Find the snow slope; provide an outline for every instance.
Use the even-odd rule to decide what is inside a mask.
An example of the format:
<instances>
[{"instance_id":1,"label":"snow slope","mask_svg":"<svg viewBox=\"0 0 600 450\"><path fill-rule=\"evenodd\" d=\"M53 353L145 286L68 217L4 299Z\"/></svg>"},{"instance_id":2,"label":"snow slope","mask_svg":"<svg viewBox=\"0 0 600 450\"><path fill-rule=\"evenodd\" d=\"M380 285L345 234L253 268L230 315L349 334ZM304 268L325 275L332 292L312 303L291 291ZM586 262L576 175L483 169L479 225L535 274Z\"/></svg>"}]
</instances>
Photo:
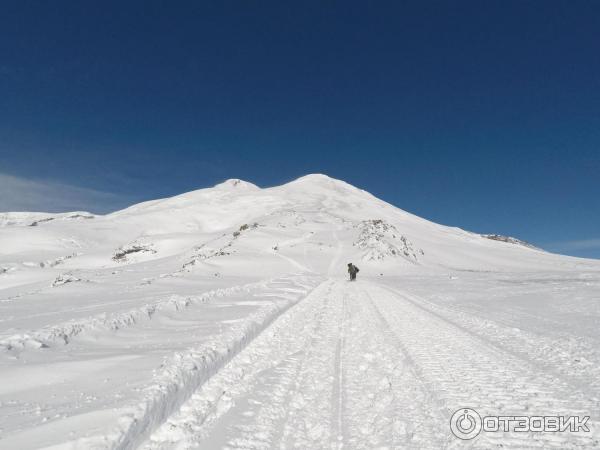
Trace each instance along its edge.
<instances>
[{"instance_id":1,"label":"snow slope","mask_svg":"<svg viewBox=\"0 0 600 450\"><path fill-rule=\"evenodd\" d=\"M590 414L591 433L497 433L482 435L470 443L477 446L584 448L598 444L597 421L600 414L599 304L600 262L551 254L512 238L480 235L418 218L344 182L321 175L309 175L284 185L265 189L240 180L229 180L212 188L139 204L102 217L84 213L0 213L0 448L250 448L406 448L444 448L466 444L451 435L447 424L454 409L477 406L482 414ZM352 261L361 268L358 283L345 284L345 265Z\"/></svg>"}]
</instances>

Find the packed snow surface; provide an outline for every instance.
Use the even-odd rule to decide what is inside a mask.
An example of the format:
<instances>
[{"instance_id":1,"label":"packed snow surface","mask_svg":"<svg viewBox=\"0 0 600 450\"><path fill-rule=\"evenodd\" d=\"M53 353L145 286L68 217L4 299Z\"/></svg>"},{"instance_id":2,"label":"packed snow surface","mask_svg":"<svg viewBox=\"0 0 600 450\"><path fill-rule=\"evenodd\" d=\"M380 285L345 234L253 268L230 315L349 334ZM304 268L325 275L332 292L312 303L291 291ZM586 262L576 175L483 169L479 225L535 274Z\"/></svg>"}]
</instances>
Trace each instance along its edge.
<instances>
[{"instance_id":1,"label":"packed snow surface","mask_svg":"<svg viewBox=\"0 0 600 450\"><path fill-rule=\"evenodd\" d=\"M511 237L477 234L418 218L342 181L322 175L310 175L281 186L263 189L238 179L179 196L142 203L105 216L86 213L0 213L0 448L187 449L344 448L348 449L399 448L600 448L600 262L550 254ZM457 439L448 426L454 411L472 407L482 416L588 416L587 431L483 431L472 440ZM346 264L352 262L360 268L357 282L347 282Z\"/></svg>"}]
</instances>

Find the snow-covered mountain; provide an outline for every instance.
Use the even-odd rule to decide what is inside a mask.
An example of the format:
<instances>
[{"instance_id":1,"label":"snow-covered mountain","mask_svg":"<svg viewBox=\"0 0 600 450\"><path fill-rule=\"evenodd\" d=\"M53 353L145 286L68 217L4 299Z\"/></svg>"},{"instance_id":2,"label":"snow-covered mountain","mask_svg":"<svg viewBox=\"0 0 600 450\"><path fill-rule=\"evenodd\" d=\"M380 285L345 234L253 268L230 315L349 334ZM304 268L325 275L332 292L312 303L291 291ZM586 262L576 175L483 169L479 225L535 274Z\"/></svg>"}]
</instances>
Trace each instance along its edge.
<instances>
[{"instance_id":1,"label":"snow-covered mountain","mask_svg":"<svg viewBox=\"0 0 600 450\"><path fill-rule=\"evenodd\" d=\"M412 348L412 338L403 334L411 327L414 336L428 332L428 320L446 334L437 349L457 343L468 356L467 340L455 340L457 331L440 318L448 316L462 329L471 329L503 348L511 348L510 355L528 351L524 359L552 365L567 378L583 383L600 378L600 357L593 348L598 336L591 319L598 316L598 307L591 301L600 283L600 262L551 254L516 239L495 235L483 235L433 223L402 210L344 182L322 175L309 175L278 187L262 188L237 179L170 198L148 201L104 216L85 213L0 213L0 448L36 448L68 442L79 448L132 448L145 442L152 448L168 448L174 435L160 427L191 397L196 399L193 417L209 417L214 395L201 390L254 381L238 379L240 373L260 373L251 355L271 355L260 364L292 364L288 358L304 344L292 336L310 337L308 321L323 321L323 340L331 343L332 360L348 358L345 365L370 366L355 355L374 353L380 344L403 360L393 334L417 364L428 349ZM315 439L301 440L291 421L275 434L288 436L290 446L323 448L322 431L304 431ZM494 382L466 366L452 377L466 376L482 393ZM337 339L345 326L358 329L352 353L345 354ZM272 334L283 343L275 355L268 341L248 344L275 320ZM348 261L361 269L356 292L342 285ZM387 432L365 425L368 433L383 432L377 443L354 438L357 449L389 444ZM423 360L423 366L405 377L428 377L432 362ZM444 380L449 367L435 369L443 393L452 391ZM420 447L440 448L434 430ZM333 413L316 411L313 420L322 422ZM452 408L456 399L443 397L440 402ZM180 435L191 428L170 423ZM339 421L352 420L336 406ZM421 340L442 339L433 332ZM313 376L328 377L327 367ZM376 365L372 377L387 369ZM441 416L430 420L445 423L449 418ZM551 348L560 348L559 354L548 354ZM355 307L344 306L352 296ZM306 391L305 395L333 395ZM249 444L240 448L268 448ZM511 360L510 371L520 364Z\"/></svg>"},{"instance_id":2,"label":"snow-covered mountain","mask_svg":"<svg viewBox=\"0 0 600 450\"><path fill-rule=\"evenodd\" d=\"M253 271L259 259L263 270L287 271L294 268L321 273L337 272L347 262L361 263L368 270L399 273L417 268L452 270L522 270L551 269L566 266L577 267L591 263L582 260L554 255L532 248L518 240L509 238L501 239L496 235L481 235L433 223L410 214L342 181L322 175L309 175L281 186L263 189L241 180L228 180L212 188L198 190L170 198L145 202L105 216L95 216L88 213L47 214L39 213L4 213L0 219L0 244L3 250L0 261L6 282L17 284L28 279L52 278L56 273L71 270L113 267L120 268L137 262L156 263L172 271L192 266L196 269L233 273Z\"/></svg>"}]
</instances>

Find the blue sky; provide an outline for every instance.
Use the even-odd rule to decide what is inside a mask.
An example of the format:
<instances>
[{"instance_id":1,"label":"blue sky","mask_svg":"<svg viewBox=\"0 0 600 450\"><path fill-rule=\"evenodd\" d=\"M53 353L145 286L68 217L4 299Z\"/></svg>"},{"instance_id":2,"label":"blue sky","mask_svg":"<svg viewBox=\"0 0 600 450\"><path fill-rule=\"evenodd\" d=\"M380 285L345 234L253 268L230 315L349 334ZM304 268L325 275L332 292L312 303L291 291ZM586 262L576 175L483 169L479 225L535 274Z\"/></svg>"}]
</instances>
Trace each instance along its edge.
<instances>
[{"instance_id":1,"label":"blue sky","mask_svg":"<svg viewBox=\"0 0 600 450\"><path fill-rule=\"evenodd\" d=\"M437 222L480 232L512 235L549 249L579 256L600 257L600 3L592 1L501 1L287 2L6 2L0 17L0 210L37 209L51 210L82 209L103 213L135 202L213 185L226 178L242 178L262 186L279 184L308 173L319 172L348 181L404 209Z\"/></svg>"}]
</instances>

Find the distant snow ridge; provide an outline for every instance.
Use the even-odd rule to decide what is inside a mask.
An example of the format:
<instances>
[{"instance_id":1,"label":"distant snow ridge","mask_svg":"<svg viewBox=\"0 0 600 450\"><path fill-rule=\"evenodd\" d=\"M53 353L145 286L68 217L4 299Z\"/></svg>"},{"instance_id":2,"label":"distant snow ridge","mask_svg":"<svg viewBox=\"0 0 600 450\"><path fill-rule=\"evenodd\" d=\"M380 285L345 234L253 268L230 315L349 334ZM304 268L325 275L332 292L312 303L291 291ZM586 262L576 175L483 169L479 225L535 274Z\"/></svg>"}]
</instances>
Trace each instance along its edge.
<instances>
[{"instance_id":1,"label":"distant snow ridge","mask_svg":"<svg viewBox=\"0 0 600 450\"><path fill-rule=\"evenodd\" d=\"M95 218L96 216L88 212L76 211L77 212L59 213L53 214L49 213L33 212L6 212L0 213L0 227L9 226L37 226L44 223L56 220L68 220L91 219Z\"/></svg>"},{"instance_id":2,"label":"distant snow ridge","mask_svg":"<svg viewBox=\"0 0 600 450\"><path fill-rule=\"evenodd\" d=\"M395 226L380 219L364 220L358 226L359 230L359 235L353 245L361 249L366 250L361 259L370 261L375 260L382 260L388 257L402 257L414 263L418 261L418 254L422 256L425 254L422 249L416 250L411 242L404 236L400 234Z\"/></svg>"},{"instance_id":3,"label":"distant snow ridge","mask_svg":"<svg viewBox=\"0 0 600 450\"><path fill-rule=\"evenodd\" d=\"M92 214L86 212L80 213L71 213L58 215L54 217L48 217L33 221L29 226L37 226L42 223L51 221L59 219L62 220L85 219L93 219L95 216Z\"/></svg>"},{"instance_id":4,"label":"distant snow ridge","mask_svg":"<svg viewBox=\"0 0 600 450\"><path fill-rule=\"evenodd\" d=\"M56 343L69 344L74 337L88 330L96 329L117 330L131 326L143 320L149 320L157 312L161 310L168 310L181 311L193 304L205 303L213 299L244 291L249 292L253 289L264 286L272 280L265 280L258 282L224 288L215 289L198 295L184 296L174 294L152 304L147 304L141 307L111 315L104 313L45 327L41 329L28 331L24 333L5 336L0 336L0 350L13 351L22 350L26 348L47 348ZM63 281L55 285L63 284L80 280L76 278L70 279L71 275L59 276Z\"/></svg>"},{"instance_id":5,"label":"distant snow ridge","mask_svg":"<svg viewBox=\"0 0 600 450\"><path fill-rule=\"evenodd\" d=\"M488 239L493 240L524 246L530 248L540 250L542 250L527 242L513 237L496 234L482 234L481 236Z\"/></svg>"}]
</instances>

